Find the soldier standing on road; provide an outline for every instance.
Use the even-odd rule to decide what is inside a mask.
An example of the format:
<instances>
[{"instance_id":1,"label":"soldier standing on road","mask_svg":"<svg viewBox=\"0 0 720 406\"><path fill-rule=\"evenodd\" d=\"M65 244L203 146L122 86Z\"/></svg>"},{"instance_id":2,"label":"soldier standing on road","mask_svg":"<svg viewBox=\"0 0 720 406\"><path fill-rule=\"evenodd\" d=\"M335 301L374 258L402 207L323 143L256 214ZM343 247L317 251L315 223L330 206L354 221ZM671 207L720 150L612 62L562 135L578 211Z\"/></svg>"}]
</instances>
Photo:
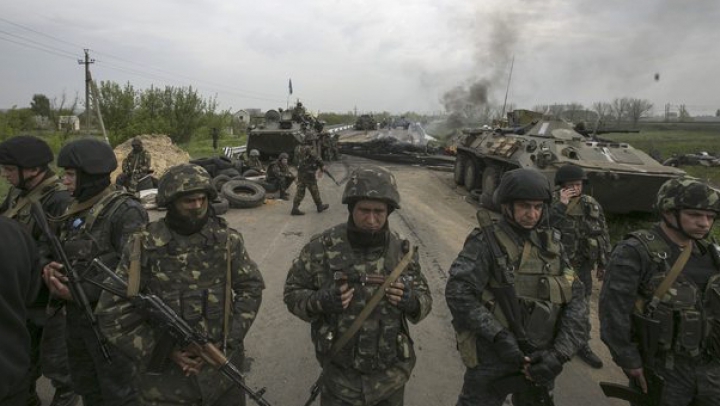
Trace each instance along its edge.
<instances>
[{"instance_id":1,"label":"soldier standing on road","mask_svg":"<svg viewBox=\"0 0 720 406\"><path fill-rule=\"evenodd\" d=\"M284 200L289 200L289 195L287 190L294 181L296 176L292 173L288 164L288 154L283 152L279 155L277 160L268 167L267 182L273 184L278 189L280 194L279 197Z\"/></svg>"},{"instance_id":2,"label":"soldier standing on road","mask_svg":"<svg viewBox=\"0 0 720 406\"><path fill-rule=\"evenodd\" d=\"M222 350L235 365L241 366L244 358L243 341L258 312L264 282L256 264L249 257L241 234L228 226L225 220L215 215L209 203L217 195L209 175L203 168L190 164L182 164L169 169L159 182L158 205L168 209L166 217L148 224L145 230L135 235L126 248L116 273L124 280L139 278L140 292L155 294L192 326L199 328ZM190 348L174 347L165 366L153 373L148 372L148 359L152 359L154 351L161 351L176 344L160 330L143 320L143 315L125 300L104 291L97 311L105 336L133 359L139 373L140 402L147 405L168 404L203 405L245 405L245 394L217 370L204 365L204 361Z\"/></svg>"},{"instance_id":3,"label":"soldier standing on road","mask_svg":"<svg viewBox=\"0 0 720 406\"><path fill-rule=\"evenodd\" d=\"M720 210L720 193L699 180L691 179L672 179L663 184L658 193L656 204L661 220L649 230L641 230L631 233L615 247L609 260L599 303L602 340L609 348L615 362L630 379L631 385L653 393L653 387L648 388L648 373L658 374L665 379L661 402L655 403L661 406L720 405L720 258L717 247L707 239ZM647 317L659 325L659 331L649 337L657 345L645 348L635 339L648 334L638 327L648 323L637 323Z\"/></svg>"},{"instance_id":4,"label":"soldier standing on road","mask_svg":"<svg viewBox=\"0 0 720 406\"><path fill-rule=\"evenodd\" d=\"M589 344L591 327L590 314L590 300L592 293L593 279L592 270L596 270L598 279L602 280L607 259L611 248L607 225L602 208L598 202L592 197L583 193L584 186L587 182L587 176L584 170L577 166L568 164L560 168L555 174L555 185L561 188L556 193L550 216L551 226L559 230L562 234L561 240L565 251L569 258L570 262L584 286L587 303L587 336L588 340L578 351L577 356L593 368L602 368L603 364L601 359L593 352Z\"/></svg>"},{"instance_id":5,"label":"soldier standing on road","mask_svg":"<svg viewBox=\"0 0 720 406\"><path fill-rule=\"evenodd\" d=\"M135 198L111 185L110 174L117 166L117 160L109 144L95 139L85 138L73 141L65 145L58 154L57 165L65 169L63 183L74 198L66 212L58 220L60 237L69 261L84 280L103 282L105 278L102 272L91 266L93 258L99 258L111 267L115 267L128 237L147 223L148 217L144 208ZM74 389L82 397L83 406L121 406L137 404L133 367L129 359L112 346L108 346L111 362L106 360L101 351L101 347L81 306L75 302L68 288L61 264L52 261L43 268L43 276L52 294L64 300L67 313L66 335L69 365ZM83 281L83 287L91 306L95 307L100 295L100 288Z\"/></svg>"},{"instance_id":6,"label":"soldier standing on road","mask_svg":"<svg viewBox=\"0 0 720 406\"><path fill-rule=\"evenodd\" d=\"M329 208L329 204L323 204L317 184L316 172L319 170L325 170L325 163L316 155L315 146L316 137L311 134L307 134L305 138L305 145L298 152L298 177L296 185L296 193L293 202L292 215L302 215L306 214L298 209L305 196L306 187L309 190L317 209L318 213L325 211Z\"/></svg>"},{"instance_id":7,"label":"soldier standing on road","mask_svg":"<svg viewBox=\"0 0 720 406\"><path fill-rule=\"evenodd\" d=\"M42 230L36 225L31 213L31 203L40 202L44 212L53 217L61 215L70 203L71 197L57 176L48 166L53 160L53 154L47 143L39 138L28 136L17 136L0 143L0 164L4 177L12 186L0 209L0 213L19 222L31 235L36 242L42 238ZM67 350L65 343L65 310L60 306L53 306L47 286L43 284L36 300L28 309L28 327L31 337L31 370L28 406L39 406L41 403L36 390L36 382L43 374L50 380L55 390L51 406L70 406L75 404L78 398L73 391L68 367ZM40 252L41 256L48 256L49 252ZM42 270L37 268L38 278Z\"/></svg>"},{"instance_id":8,"label":"soldier standing on road","mask_svg":"<svg viewBox=\"0 0 720 406\"><path fill-rule=\"evenodd\" d=\"M149 152L144 149L142 141L138 136L131 141L132 149L122 163L123 180L119 184L126 187L131 192L135 192L141 189L141 182L144 178L148 180L143 183L148 184L152 182L146 176L151 173L151 157Z\"/></svg>"},{"instance_id":9,"label":"soldier standing on road","mask_svg":"<svg viewBox=\"0 0 720 406\"><path fill-rule=\"evenodd\" d=\"M411 250L408 241L402 239L390 229L387 216L399 207L400 200L394 176L389 172L374 165L354 170L344 192L341 203L347 204L350 214L347 222L333 227L314 237L303 249L291 267L285 284L284 299L290 311L303 320L311 323L312 336L317 358L323 367L323 378L321 384L321 406L399 406L403 404L405 385L409 379L416 360L407 322L418 323L431 311L432 299L426 280L421 271L417 253ZM401 277L389 285L377 306L363 322L358 332L339 350L333 350L334 343L341 340L385 280L406 255L410 261Z\"/></svg>"},{"instance_id":10,"label":"soldier standing on road","mask_svg":"<svg viewBox=\"0 0 720 406\"><path fill-rule=\"evenodd\" d=\"M575 276L562 250L559 233L554 229L541 228L551 200L551 189L548 180L539 172L529 169L516 169L504 174L496 193L503 217L495 223L479 214L480 226L470 233L461 252L450 268L446 291L446 300L453 316L453 324L458 334L458 347L467 368L457 406L502 405L509 392L513 394L513 405L547 404L555 380L565 364L585 341L585 303L582 284ZM494 387L500 379L518 375L523 385L502 392Z\"/></svg>"}]
</instances>

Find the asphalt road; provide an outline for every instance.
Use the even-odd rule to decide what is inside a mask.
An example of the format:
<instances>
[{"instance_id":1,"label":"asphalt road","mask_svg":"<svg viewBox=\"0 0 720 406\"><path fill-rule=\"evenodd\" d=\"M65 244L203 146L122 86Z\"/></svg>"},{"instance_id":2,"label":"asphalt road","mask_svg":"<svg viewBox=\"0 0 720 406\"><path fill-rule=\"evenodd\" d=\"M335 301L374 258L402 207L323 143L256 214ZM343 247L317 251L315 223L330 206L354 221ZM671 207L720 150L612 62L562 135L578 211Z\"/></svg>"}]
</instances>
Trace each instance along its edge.
<instances>
[{"instance_id":1,"label":"asphalt road","mask_svg":"<svg viewBox=\"0 0 720 406\"><path fill-rule=\"evenodd\" d=\"M328 179L321 179L320 187L323 200L331 205L328 211L318 214L308 194L301 207L307 214L303 216L290 216L291 202L269 199L263 206L253 209L229 211L225 216L231 225L242 232L250 255L258 264L267 285L259 314L246 339L248 362L246 373L247 381L254 388L267 387L266 398L275 406L304 405L310 388L320 371L311 345L309 325L290 314L282 301L283 285L292 260L312 236L333 225L346 221L348 214L346 207L340 203L343 190ZM411 332L416 347L418 362L406 390L406 404L412 406L454 405L461 387L464 368L456 351L454 334L450 321L450 315L444 299L444 290L448 268L461 248L467 235L475 225L475 206L462 189L457 189L452 180L452 173L433 171L425 168L376 163L391 170L396 176L402 197L401 208L389 217L390 225L419 248L422 268L429 282L434 300L433 310L427 318L417 325L411 325ZM605 399L598 386L599 381L624 382L624 376L611 362L607 351L597 338L597 326L594 327L592 345L606 362L606 367L595 371L576 359L568 363L556 385L555 396L557 405L621 405L626 403ZM344 157L343 163L333 163L329 169L338 180L347 176L347 169L372 162L358 158ZM53 392L45 381L41 386L41 396L47 405ZM596 322L596 292L593 298L593 316ZM153 211L151 217L156 218L162 214Z\"/></svg>"}]
</instances>

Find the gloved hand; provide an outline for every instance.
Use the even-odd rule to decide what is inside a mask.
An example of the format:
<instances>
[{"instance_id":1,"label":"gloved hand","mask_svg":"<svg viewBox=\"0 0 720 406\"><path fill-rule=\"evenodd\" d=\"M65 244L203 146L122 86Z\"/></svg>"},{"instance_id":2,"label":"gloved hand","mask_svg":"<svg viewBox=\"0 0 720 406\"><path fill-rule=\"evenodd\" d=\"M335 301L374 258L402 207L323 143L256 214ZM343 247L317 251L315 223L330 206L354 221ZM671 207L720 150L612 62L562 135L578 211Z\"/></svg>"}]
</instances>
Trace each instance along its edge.
<instances>
[{"instance_id":1,"label":"gloved hand","mask_svg":"<svg viewBox=\"0 0 720 406\"><path fill-rule=\"evenodd\" d=\"M492 347L493 350L502 361L519 367L523 365L525 358L525 356L518 346L518 342L513 334L506 330L503 330L496 334L493 340Z\"/></svg>"},{"instance_id":2,"label":"gloved hand","mask_svg":"<svg viewBox=\"0 0 720 406\"><path fill-rule=\"evenodd\" d=\"M342 301L342 294L340 288L336 286L331 286L333 287L321 289L315 292L310 299L310 303L309 304L312 312L318 313L322 312L330 314L331 313L342 313L344 309Z\"/></svg>"},{"instance_id":3,"label":"gloved hand","mask_svg":"<svg viewBox=\"0 0 720 406\"><path fill-rule=\"evenodd\" d=\"M420 304L416 294L412 288L412 278L407 277L403 277L391 284L390 287L386 289L386 295L389 301L407 314L415 315L420 309Z\"/></svg>"},{"instance_id":4,"label":"gloved hand","mask_svg":"<svg viewBox=\"0 0 720 406\"><path fill-rule=\"evenodd\" d=\"M563 368L563 363L558 354L552 350L543 350L541 351L536 351L530 355L530 364L527 368L527 374L529 379L541 385L546 385L553 381L561 372Z\"/></svg>"}]
</instances>

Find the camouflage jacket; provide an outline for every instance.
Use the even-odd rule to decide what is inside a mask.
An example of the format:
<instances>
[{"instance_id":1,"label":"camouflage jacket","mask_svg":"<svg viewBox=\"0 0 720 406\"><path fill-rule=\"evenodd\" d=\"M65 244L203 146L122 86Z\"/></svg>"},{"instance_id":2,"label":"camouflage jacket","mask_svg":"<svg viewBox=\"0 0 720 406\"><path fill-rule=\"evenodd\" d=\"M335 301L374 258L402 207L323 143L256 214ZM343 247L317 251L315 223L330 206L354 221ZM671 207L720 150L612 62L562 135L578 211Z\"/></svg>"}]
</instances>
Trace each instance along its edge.
<instances>
[{"instance_id":1,"label":"camouflage jacket","mask_svg":"<svg viewBox=\"0 0 720 406\"><path fill-rule=\"evenodd\" d=\"M243 170L253 169L257 171L262 172L265 170L263 165L262 163L258 157L248 157L245 163L244 162L245 167Z\"/></svg>"},{"instance_id":2,"label":"camouflage jacket","mask_svg":"<svg viewBox=\"0 0 720 406\"><path fill-rule=\"evenodd\" d=\"M207 334L211 340L220 347L223 341L225 293L228 253L231 254L231 275L232 301L228 347L224 350L233 362L241 365L243 354L243 340L256 317L260 305L264 282L255 262L250 259L240 233L228 227L224 219L212 216L200 232L187 236L179 235L168 228L164 220L153 221L144 230L133 237L141 240L140 273L140 292L155 294L192 326ZM126 301L104 291L96 311L102 330L108 340L133 359L141 373L145 370L147 361L156 349L156 345L169 345L161 340L161 332L151 325ZM212 404L210 400L220 395L232 384L212 368L206 366L198 376L186 377L175 363L168 362L160 377L142 373L141 396L148 402L190 403L201 396L203 404ZM116 273L127 281L133 244L127 244Z\"/></svg>"},{"instance_id":3,"label":"camouflage jacket","mask_svg":"<svg viewBox=\"0 0 720 406\"><path fill-rule=\"evenodd\" d=\"M267 178L269 181L271 180L283 178L296 178L291 171L289 165L283 164L280 160L276 160L268 167Z\"/></svg>"},{"instance_id":4,"label":"camouflage jacket","mask_svg":"<svg viewBox=\"0 0 720 406\"><path fill-rule=\"evenodd\" d=\"M151 158L150 153L144 149L139 152L131 151L123 161L122 168L123 173L127 174L129 178L136 181L151 172Z\"/></svg>"},{"instance_id":5,"label":"camouflage jacket","mask_svg":"<svg viewBox=\"0 0 720 406\"><path fill-rule=\"evenodd\" d=\"M312 178L314 179L316 171L324 166L324 162L318 157L314 147L308 146L307 145L301 147L298 153L298 177L302 179Z\"/></svg>"},{"instance_id":6,"label":"camouflage jacket","mask_svg":"<svg viewBox=\"0 0 720 406\"><path fill-rule=\"evenodd\" d=\"M608 347L616 364L622 368L638 368L643 365L638 345L634 339L635 333L631 315L636 311L636 301L647 304L681 253L680 249L676 244L668 242L668 238L658 225L649 230L645 230L628 236L617 244L609 259L599 301L599 313L601 338ZM708 241L696 241L695 248L677 279L662 299L655 313L659 315L665 302L674 310L670 315L671 323L680 320L685 307L700 313L699 318L706 322L708 317L715 318L720 317L720 287L718 283L720 272L720 261L717 257L716 248ZM680 346L673 342L675 337L690 341L695 336L710 335L711 329L693 334L688 331L683 338L681 323L668 326L661 321L661 333L659 339L659 350L663 351L663 332L667 329L672 336L668 345L673 344L671 349L674 353ZM663 248L662 252L650 252L647 239ZM645 242L638 238L640 233L648 235ZM716 326L712 328L715 333L720 333Z\"/></svg>"},{"instance_id":7,"label":"camouflage jacket","mask_svg":"<svg viewBox=\"0 0 720 406\"><path fill-rule=\"evenodd\" d=\"M497 264L485 232L477 227L467 238L463 248L451 265L445 293L447 303L453 317L453 325L457 331L470 331L476 336L478 351L489 351L496 334L506 329L504 317L499 317L500 309L496 306L491 310L490 301L487 300L490 287L499 285L495 275ZM577 278L573 277L570 287L571 294L561 306L554 326L550 326L551 334L551 342L542 349L551 348L568 358L572 357L586 337L584 287ZM522 253L526 241L530 241L532 245L548 258L555 257L554 261L559 260L564 272L570 269L563 252L550 255L546 249L549 236L540 234L551 233L551 230L534 230L522 237L503 219L490 227L501 227L515 245L514 251ZM511 273L520 268L520 259L507 263ZM536 274L541 275L545 272L545 267L537 270ZM524 290L529 290L533 286L524 286ZM513 286L520 296L519 287ZM478 358L483 358L481 353Z\"/></svg>"},{"instance_id":8,"label":"camouflage jacket","mask_svg":"<svg viewBox=\"0 0 720 406\"><path fill-rule=\"evenodd\" d=\"M359 278L365 275L389 275L403 256L402 240L395 232L388 231L385 246L365 249L353 248L347 239L347 224L340 224L312 238L294 261L288 274L284 290L284 300L290 311L298 317L311 323L311 333L318 360L324 363L333 343L341 337L366 305L380 285L360 282ZM406 383L415 360L406 319L417 324L431 311L432 297L416 256L402 274L405 282L411 284L419 302L420 308L418 313L412 316L404 313L385 298L376 307L357 333L332 361L333 366L342 369L352 368L367 377L368 387L384 387L389 390L397 389ZM316 290L331 287L335 283L333 277L335 271L342 271L349 277L348 283L355 291L349 306L342 314L313 314L308 304ZM398 368L404 372L399 379L389 379L388 374L398 376L393 368Z\"/></svg>"},{"instance_id":9,"label":"camouflage jacket","mask_svg":"<svg viewBox=\"0 0 720 406\"><path fill-rule=\"evenodd\" d=\"M556 193L550 213L551 226L561 231L565 251L573 264L588 261L604 267L606 263L611 247L608 229L602 207L593 197L584 194L571 200L568 205L563 204Z\"/></svg>"}]
</instances>

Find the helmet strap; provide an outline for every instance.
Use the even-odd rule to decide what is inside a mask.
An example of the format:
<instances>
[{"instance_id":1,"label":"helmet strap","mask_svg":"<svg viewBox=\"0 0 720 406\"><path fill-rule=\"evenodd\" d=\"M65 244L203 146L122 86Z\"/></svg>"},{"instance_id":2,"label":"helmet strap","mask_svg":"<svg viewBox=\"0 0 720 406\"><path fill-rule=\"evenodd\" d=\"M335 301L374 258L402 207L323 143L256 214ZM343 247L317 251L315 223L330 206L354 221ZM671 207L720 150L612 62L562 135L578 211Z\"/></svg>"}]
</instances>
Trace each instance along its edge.
<instances>
[{"instance_id":1,"label":"helmet strap","mask_svg":"<svg viewBox=\"0 0 720 406\"><path fill-rule=\"evenodd\" d=\"M688 234L684 229L681 222L680 217L680 210L672 210L675 219L676 225L669 222L664 214L661 214L661 217L664 224L669 228L680 233L684 237L691 240L697 240ZM709 234L709 232L701 238L703 239L706 238ZM712 226L710 229L712 230Z\"/></svg>"},{"instance_id":2,"label":"helmet strap","mask_svg":"<svg viewBox=\"0 0 720 406\"><path fill-rule=\"evenodd\" d=\"M44 171L39 170L35 175L25 178L24 173L24 169L33 169L31 168L24 168L18 166L18 188L22 190L30 190L28 183L38 178L39 177L44 175Z\"/></svg>"}]
</instances>

